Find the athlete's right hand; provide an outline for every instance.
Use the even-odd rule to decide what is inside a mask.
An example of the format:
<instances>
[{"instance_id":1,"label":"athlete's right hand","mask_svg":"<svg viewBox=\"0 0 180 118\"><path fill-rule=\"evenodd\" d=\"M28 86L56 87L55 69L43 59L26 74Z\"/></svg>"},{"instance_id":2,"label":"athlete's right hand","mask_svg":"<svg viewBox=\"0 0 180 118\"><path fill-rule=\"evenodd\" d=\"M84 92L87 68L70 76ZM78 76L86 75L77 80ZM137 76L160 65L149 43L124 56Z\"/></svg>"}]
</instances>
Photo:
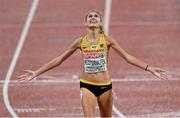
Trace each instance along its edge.
<instances>
[{"instance_id":1,"label":"athlete's right hand","mask_svg":"<svg viewBox=\"0 0 180 118\"><path fill-rule=\"evenodd\" d=\"M28 82L32 80L36 77L35 72L31 70L24 70L25 72L25 74L19 76L18 78L18 82Z\"/></svg>"}]
</instances>

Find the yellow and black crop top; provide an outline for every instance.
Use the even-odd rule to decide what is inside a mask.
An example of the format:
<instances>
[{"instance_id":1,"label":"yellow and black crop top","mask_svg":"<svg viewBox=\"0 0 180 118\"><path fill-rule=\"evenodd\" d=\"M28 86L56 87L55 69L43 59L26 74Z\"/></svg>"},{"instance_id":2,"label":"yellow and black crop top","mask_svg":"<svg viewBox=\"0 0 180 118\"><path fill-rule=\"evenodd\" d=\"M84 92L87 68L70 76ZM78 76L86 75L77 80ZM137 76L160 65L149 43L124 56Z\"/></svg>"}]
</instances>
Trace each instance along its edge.
<instances>
[{"instance_id":1,"label":"yellow and black crop top","mask_svg":"<svg viewBox=\"0 0 180 118\"><path fill-rule=\"evenodd\" d=\"M100 38L98 44L94 45L90 44L87 37L88 36L84 36L82 40L81 47L82 53L84 64L84 69L85 73L95 73L100 72L107 71L107 54L108 48L106 40L104 34L100 34Z\"/></svg>"}]
</instances>

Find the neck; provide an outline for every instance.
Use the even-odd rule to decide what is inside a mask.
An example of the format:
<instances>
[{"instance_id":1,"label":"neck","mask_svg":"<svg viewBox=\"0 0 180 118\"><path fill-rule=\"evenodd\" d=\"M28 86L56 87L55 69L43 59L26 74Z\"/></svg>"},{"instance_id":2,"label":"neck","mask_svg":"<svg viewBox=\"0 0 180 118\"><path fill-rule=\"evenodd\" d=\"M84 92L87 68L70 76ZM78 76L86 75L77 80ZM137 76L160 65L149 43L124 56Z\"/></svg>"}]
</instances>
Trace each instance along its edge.
<instances>
[{"instance_id":1,"label":"neck","mask_svg":"<svg viewBox=\"0 0 180 118\"><path fill-rule=\"evenodd\" d=\"M99 32L99 28L88 28L87 31L87 37L88 35L89 39L93 39L94 40L98 38L99 38L100 33Z\"/></svg>"}]
</instances>

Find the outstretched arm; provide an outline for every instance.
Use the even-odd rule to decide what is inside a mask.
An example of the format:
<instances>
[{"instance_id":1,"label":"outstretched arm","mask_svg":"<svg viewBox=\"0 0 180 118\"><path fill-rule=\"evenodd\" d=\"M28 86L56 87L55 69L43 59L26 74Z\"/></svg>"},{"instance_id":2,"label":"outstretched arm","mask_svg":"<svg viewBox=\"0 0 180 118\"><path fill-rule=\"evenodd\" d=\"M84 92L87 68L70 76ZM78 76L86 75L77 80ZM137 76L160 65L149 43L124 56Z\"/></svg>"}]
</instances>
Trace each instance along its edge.
<instances>
[{"instance_id":1,"label":"outstretched arm","mask_svg":"<svg viewBox=\"0 0 180 118\"><path fill-rule=\"evenodd\" d=\"M55 58L43 66L38 69L34 71L28 70L25 71L26 73L18 77L18 78L20 82L25 82L29 81L43 73L54 68L58 66L64 61L77 50L80 46L81 38L77 39L76 40L63 54Z\"/></svg>"},{"instance_id":2,"label":"outstretched arm","mask_svg":"<svg viewBox=\"0 0 180 118\"><path fill-rule=\"evenodd\" d=\"M160 79L167 79L167 76L164 70L159 68L152 67L147 64L139 59L138 59L135 57L131 55L121 48L119 44L118 44L116 40L111 37L107 36L108 44L108 45L114 49L122 58L126 60L126 62L127 62L138 67L150 72L154 75Z\"/></svg>"}]
</instances>

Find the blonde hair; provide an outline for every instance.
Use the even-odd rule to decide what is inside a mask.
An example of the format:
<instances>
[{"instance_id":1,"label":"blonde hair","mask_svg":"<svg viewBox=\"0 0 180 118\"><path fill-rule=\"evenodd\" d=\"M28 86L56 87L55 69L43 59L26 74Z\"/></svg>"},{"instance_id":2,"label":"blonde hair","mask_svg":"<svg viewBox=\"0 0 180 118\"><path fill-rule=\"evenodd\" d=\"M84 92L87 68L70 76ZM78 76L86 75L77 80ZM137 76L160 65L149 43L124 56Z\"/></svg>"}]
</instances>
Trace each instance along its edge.
<instances>
[{"instance_id":1,"label":"blonde hair","mask_svg":"<svg viewBox=\"0 0 180 118\"><path fill-rule=\"evenodd\" d=\"M90 10L86 13L85 20L84 18L85 24L87 22L87 18L88 14L92 12L96 12L100 17L100 21L103 22L101 11L100 13L99 11L95 9L92 9ZM98 32L104 34L103 25L100 25L99 29L101 30Z\"/></svg>"}]
</instances>

